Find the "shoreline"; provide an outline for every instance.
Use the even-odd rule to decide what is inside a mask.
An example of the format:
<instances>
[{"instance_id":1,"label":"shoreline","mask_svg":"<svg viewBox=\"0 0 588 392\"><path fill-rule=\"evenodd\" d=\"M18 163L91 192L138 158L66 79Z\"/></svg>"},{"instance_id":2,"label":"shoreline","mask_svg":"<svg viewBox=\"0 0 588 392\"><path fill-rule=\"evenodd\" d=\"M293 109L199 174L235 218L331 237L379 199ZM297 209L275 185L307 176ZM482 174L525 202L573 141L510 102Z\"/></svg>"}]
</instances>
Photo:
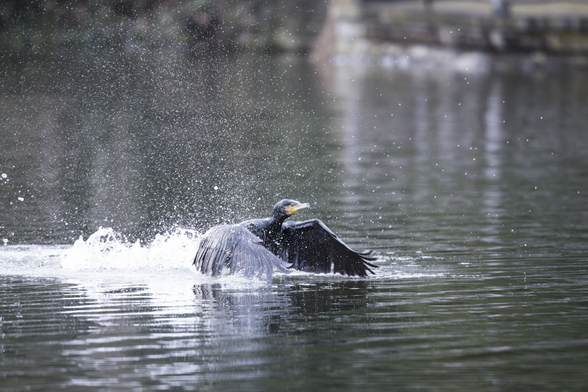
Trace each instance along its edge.
<instances>
[{"instance_id":1,"label":"shoreline","mask_svg":"<svg viewBox=\"0 0 588 392\"><path fill-rule=\"evenodd\" d=\"M433 1L434 6L427 8L419 1L399 1L391 3L375 2L362 3L352 0L334 0L329 6L327 19L311 53L312 60L317 63L355 64L374 65L386 68L407 68L415 66L426 68L442 67L465 72L484 72L519 69L524 71L539 69L556 71L562 68L588 68L588 3L575 5L583 10L572 17L562 11L554 16L539 13L538 5L518 4L509 17L494 16L489 2L461 1ZM545 13L554 4L548 4L542 8ZM526 12L520 11L526 7Z\"/></svg>"}]
</instances>

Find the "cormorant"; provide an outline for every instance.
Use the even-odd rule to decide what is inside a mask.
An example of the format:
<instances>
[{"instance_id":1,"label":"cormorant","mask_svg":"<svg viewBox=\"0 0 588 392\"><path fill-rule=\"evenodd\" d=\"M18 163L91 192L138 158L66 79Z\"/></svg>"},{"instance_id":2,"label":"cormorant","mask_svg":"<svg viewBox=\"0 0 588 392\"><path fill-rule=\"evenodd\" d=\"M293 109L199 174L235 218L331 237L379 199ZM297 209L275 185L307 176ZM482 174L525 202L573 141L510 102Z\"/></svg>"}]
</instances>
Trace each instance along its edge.
<instances>
[{"instance_id":1,"label":"cormorant","mask_svg":"<svg viewBox=\"0 0 588 392\"><path fill-rule=\"evenodd\" d=\"M301 210L309 207L308 203L285 199L275 204L271 217L263 219L253 219L237 224L214 226L202 236L193 264L203 273L218 277L224 268L228 268L231 274L241 273L248 277L265 277L270 280L274 269L287 273L291 269L315 273L337 273L345 275L366 277L368 272L375 274L370 268L377 268L377 266L368 262L377 259L368 252L357 253L350 248L320 220L314 219L300 222L284 221L289 217Z\"/></svg>"}]
</instances>

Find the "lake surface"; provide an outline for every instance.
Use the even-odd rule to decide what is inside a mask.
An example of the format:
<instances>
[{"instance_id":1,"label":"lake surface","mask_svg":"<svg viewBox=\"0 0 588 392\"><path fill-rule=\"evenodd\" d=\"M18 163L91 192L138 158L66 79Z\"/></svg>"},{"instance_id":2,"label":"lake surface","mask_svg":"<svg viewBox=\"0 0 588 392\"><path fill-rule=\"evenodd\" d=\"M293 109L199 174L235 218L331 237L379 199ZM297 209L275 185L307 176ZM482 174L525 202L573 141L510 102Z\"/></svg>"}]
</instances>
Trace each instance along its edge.
<instances>
[{"instance_id":1,"label":"lake surface","mask_svg":"<svg viewBox=\"0 0 588 392\"><path fill-rule=\"evenodd\" d=\"M588 387L588 74L582 71L476 73L424 68L406 69L350 66L317 67L300 57L224 56L202 59L180 53L138 50L123 55L107 51L32 58L2 58L0 77L0 269L0 390L5 391L98 391L139 390L446 391L585 391ZM354 249L372 249L379 258L376 274L365 279L300 273L275 275L271 282L251 281L238 277L211 278L198 274L191 265L200 234L212 225L267 215L277 200L288 197L312 204L298 219L320 218Z\"/></svg>"}]
</instances>

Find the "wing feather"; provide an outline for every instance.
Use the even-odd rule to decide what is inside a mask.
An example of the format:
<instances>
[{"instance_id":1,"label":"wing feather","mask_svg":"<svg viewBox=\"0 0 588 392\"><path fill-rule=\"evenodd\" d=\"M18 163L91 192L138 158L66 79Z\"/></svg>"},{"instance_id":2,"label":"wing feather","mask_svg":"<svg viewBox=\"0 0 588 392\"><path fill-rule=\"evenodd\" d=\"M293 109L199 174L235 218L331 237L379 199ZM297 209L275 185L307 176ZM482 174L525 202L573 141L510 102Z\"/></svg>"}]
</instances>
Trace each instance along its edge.
<instances>
[{"instance_id":1,"label":"wing feather","mask_svg":"<svg viewBox=\"0 0 588 392\"><path fill-rule=\"evenodd\" d=\"M369 262L377 259L370 256L370 252L359 253L349 247L321 221L315 219L301 222L287 222L283 227L283 244L280 257L292 264L292 268L308 272L321 273L336 273L353 276L367 276L368 272L374 274L371 268L378 268Z\"/></svg>"},{"instance_id":2,"label":"wing feather","mask_svg":"<svg viewBox=\"0 0 588 392\"><path fill-rule=\"evenodd\" d=\"M274 269L284 272L288 272L288 266L280 259L264 247L261 240L246 228L240 225L220 225L210 229L201 237L199 246L193 264L204 274L219 276L226 267L230 274L242 274L249 278L253 277L271 279Z\"/></svg>"}]
</instances>

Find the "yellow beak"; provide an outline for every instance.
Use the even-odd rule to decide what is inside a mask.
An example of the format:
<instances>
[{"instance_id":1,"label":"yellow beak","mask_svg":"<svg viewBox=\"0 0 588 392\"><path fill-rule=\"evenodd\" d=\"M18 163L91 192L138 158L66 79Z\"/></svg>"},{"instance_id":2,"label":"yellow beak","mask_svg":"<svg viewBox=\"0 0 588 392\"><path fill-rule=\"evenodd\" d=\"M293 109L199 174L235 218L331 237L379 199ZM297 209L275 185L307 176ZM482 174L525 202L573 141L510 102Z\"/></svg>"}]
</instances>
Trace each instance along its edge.
<instances>
[{"instance_id":1,"label":"yellow beak","mask_svg":"<svg viewBox=\"0 0 588 392\"><path fill-rule=\"evenodd\" d=\"M298 203L291 206L288 209L288 211L290 215L294 214L303 209L311 207L309 203Z\"/></svg>"}]
</instances>

